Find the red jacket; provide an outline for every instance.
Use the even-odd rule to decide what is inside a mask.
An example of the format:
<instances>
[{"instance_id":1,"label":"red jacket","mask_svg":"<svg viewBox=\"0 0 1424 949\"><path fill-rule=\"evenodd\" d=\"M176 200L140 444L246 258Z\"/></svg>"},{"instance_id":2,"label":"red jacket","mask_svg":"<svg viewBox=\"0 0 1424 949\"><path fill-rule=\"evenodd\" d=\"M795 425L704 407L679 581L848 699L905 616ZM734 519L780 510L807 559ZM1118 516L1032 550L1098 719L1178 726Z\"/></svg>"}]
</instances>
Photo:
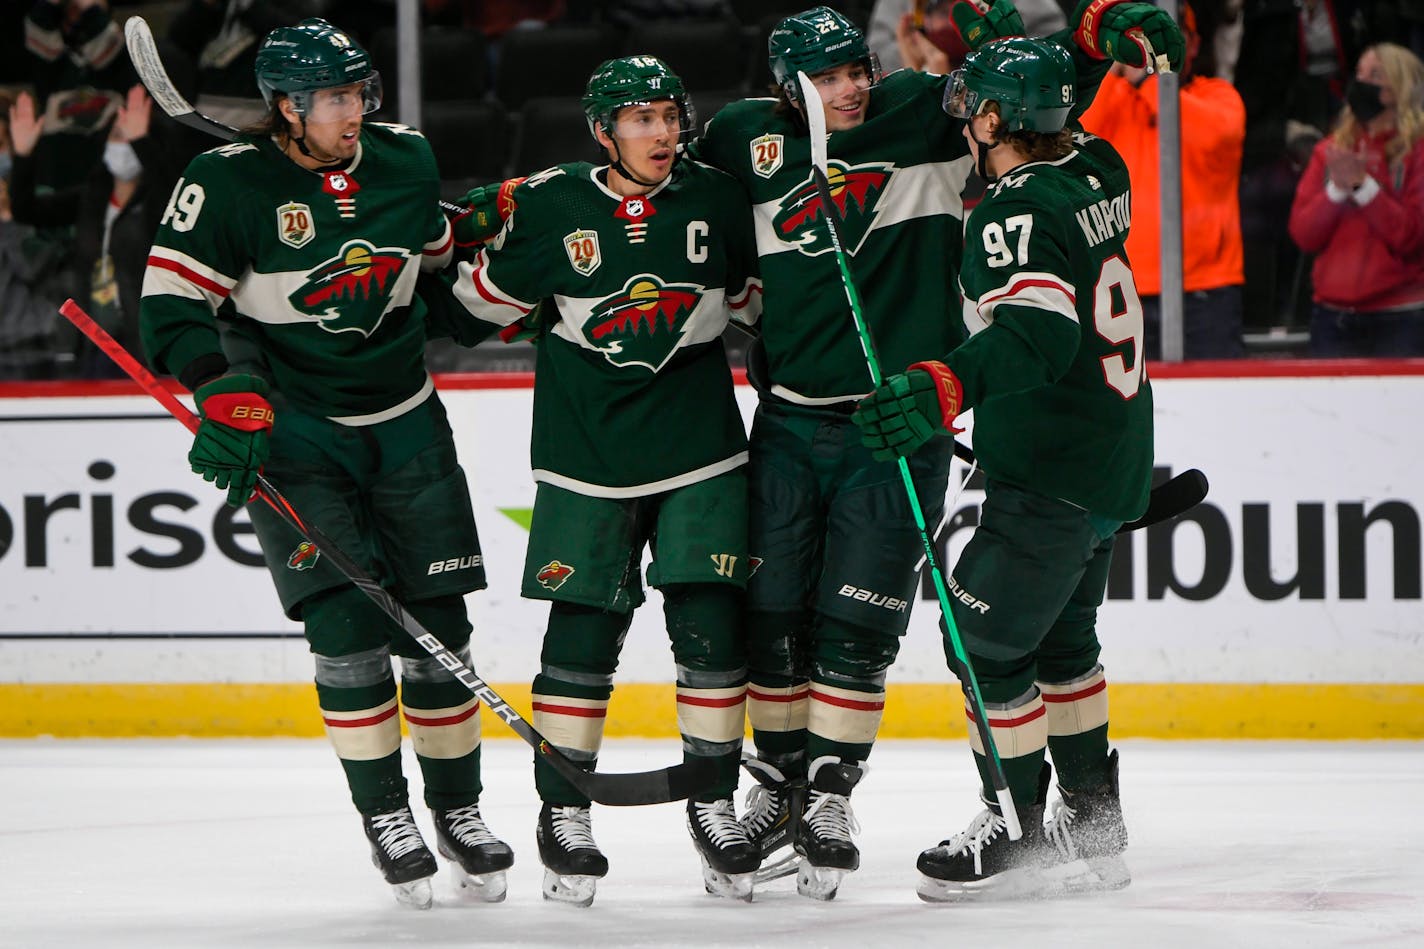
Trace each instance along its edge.
<instances>
[{"instance_id":1,"label":"red jacket","mask_svg":"<svg viewBox=\"0 0 1424 949\"><path fill-rule=\"evenodd\" d=\"M1239 188L1246 120L1245 106L1235 88L1226 80L1196 76L1179 89L1183 234L1183 286L1189 292L1238 285L1243 282L1243 252L1240 225ZM1111 142L1128 165L1132 190L1133 217L1126 245L1138 291L1151 297L1161 293L1157 105L1157 80L1151 75L1136 89L1127 79L1111 73L1104 78L1093 104L1081 119L1085 129Z\"/></svg>"},{"instance_id":2,"label":"red jacket","mask_svg":"<svg viewBox=\"0 0 1424 949\"><path fill-rule=\"evenodd\" d=\"M1312 269L1315 301L1329 307L1348 310L1384 310L1424 304L1424 140L1417 141L1403 161L1398 178L1388 167L1383 148L1390 135L1362 140L1361 147L1368 153L1368 173L1378 185L1378 193L1363 206L1350 198L1336 204L1327 194L1325 156L1329 138L1318 143L1296 190L1289 223L1290 236L1303 251L1317 255Z\"/></svg>"}]
</instances>

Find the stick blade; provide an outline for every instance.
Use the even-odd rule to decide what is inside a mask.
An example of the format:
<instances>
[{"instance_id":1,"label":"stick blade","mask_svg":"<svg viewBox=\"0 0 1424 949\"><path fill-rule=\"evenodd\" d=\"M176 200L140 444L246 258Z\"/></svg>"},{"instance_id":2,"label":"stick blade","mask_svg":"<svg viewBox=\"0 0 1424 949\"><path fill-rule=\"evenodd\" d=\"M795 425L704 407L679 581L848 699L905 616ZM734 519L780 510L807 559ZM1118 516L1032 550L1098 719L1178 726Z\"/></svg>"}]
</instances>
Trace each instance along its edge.
<instances>
[{"instance_id":1,"label":"stick blade","mask_svg":"<svg viewBox=\"0 0 1424 949\"><path fill-rule=\"evenodd\" d=\"M1201 470L1193 468L1182 472L1151 492L1147 511L1139 518L1122 526L1117 533L1140 529L1183 514L1203 501L1209 492L1209 481Z\"/></svg>"},{"instance_id":2,"label":"stick blade","mask_svg":"<svg viewBox=\"0 0 1424 949\"><path fill-rule=\"evenodd\" d=\"M813 167L825 173L828 165L827 146L827 128L823 103L810 77L804 71L798 71L797 78L803 107L808 125Z\"/></svg>"},{"instance_id":3,"label":"stick blade","mask_svg":"<svg viewBox=\"0 0 1424 949\"><path fill-rule=\"evenodd\" d=\"M142 16L131 16L125 23L124 28L126 43L131 60L148 92L166 114L176 119L194 112L194 108L177 90L167 73L159 56L151 29Z\"/></svg>"}]
</instances>

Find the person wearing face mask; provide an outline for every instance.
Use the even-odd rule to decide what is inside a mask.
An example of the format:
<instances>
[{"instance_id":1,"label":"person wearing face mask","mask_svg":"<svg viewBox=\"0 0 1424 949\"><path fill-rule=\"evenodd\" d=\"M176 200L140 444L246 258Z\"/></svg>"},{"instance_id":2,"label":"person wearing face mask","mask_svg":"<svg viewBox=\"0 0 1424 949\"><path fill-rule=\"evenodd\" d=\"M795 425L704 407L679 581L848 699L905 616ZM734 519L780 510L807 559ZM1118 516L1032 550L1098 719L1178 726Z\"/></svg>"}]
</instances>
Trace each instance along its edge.
<instances>
[{"instance_id":1,"label":"person wearing face mask","mask_svg":"<svg viewBox=\"0 0 1424 949\"><path fill-rule=\"evenodd\" d=\"M107 134L102 156L83 184L55 191L38 188L36 148L46 124L28 93L19 95L10 110L14 156L12 191L15 219L42 228L73 228L73 254L70 262L77 293L95 319L128 348L139 349L139 309L147 249L164 209L167 189L178 173L165 142L152 125L152 102L141 85L130 87ZM116 377L123 373L104 355L69 333L59 356L59 370L86 378Z\"/></svg>"},{"instance_id":2,"label":"person wearing face mask","mask_svg":"<svg viewBox=\"0 0 1424 949\"><path fill-rule=\"evenodd\" d=\"M682 79L652 55L607 60L589 77L582 103L588 127L607 162L563 164L466 196L474 211L455 222L456 241L481 244L472 262L461 262L449 301L456 311L446 324L457 341L469 346L495 332L532 332L537 340L532 448L536 493L521 595L551 602L538 673L533 682L533 723L565 756L591 769L596 765L617 662L634 612L645 600L640 567L646 548L653 554L647 583L660 591L676 668L677 717L685 761L711 761L716 781L687 802L687 822L709 893L749 901L760 854L738 822L733 804L741 753L747 683L742 593L753 568L746 550L746 437L722 340L730 319L754 324L761 308L750 213L733 179L682 154L696 120ZM610 866L594 839L590 800L537 758L534 781L542 804L536 828L545 898L588 907Z\"/></svg>"},{"instance_id":3,"label":"person wearing face mask","mask_svg":"<svg viewBox=\"0 0 1424 949\"><path fill-rule=\"evenodd\" d=\"M1314 298L1311 321L1311 354L1323 357L1424 356L1424 63L1407 48L1384 42L1366 49L1360 58L1335 130L1316 146L1297 189L1290 216L1289 234L1303 251L1316 255L1313 266Z\"/></svg>"},{"instance_id":4,"label":"person wearing face mask","mask_svg":"<svg viewBox=\"0 0 1424 949\"><path fill-rule=\"evenodd\" d=\"M873 386L813 182L806 108L825 109L829 175L865 320L887 375L949 351L962 337L957 263L962 246L963 188L975 162L958 120L941 109L948 77L903 69L884 77L860 29L839 12L821 6L784 18L769 36L768 55L776 97L733 102L713 117L693 154L737 177L753 206L766 304L757 349L766 357L758 374L759 402L750 438L750 552L760 565L748 584L749 717L758 753L745 764L757 779L742 820L767 855L787 847L795 851L766 864L796 871L798 894L829 900L860 861L850 796L865 774L885 706L887 671L896 658L916 594L922 549L897 464L865 450L849 416ZM1179 68L1184 45L1175 22L1156 6L1112 0L1085 0L1053 43L1075 59L1075 110L1086 106L1113 57L1143 67L1164 54ZM928 524L939 522L953 449L948 438L930 440L907 460ZM968 46L1022 27L1007 0L959 11L955 21ZM818 101L803 101L798 71L811 78Z\"/></svg>"}]
</instances>

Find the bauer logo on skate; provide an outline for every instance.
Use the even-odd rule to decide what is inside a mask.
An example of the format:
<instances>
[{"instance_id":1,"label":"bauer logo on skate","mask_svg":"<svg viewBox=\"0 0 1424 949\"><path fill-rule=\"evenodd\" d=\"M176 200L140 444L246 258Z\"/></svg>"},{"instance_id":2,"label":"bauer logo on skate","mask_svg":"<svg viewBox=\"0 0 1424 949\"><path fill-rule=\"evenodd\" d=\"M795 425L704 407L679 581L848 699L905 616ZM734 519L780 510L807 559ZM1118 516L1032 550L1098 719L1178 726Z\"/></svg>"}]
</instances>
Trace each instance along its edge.
<instances>
[{"instance_id":1,"label":"bauer logo on skate","mask_svg":"<svg viewBox=\"0 0 1424 949\"><path fill-rule=\"evenodd\" d=\"M855 254L869 232L877 214L878 206L894 171L894 165L876 164L849 166L830 161L827 171L828 184L842 224L841 231L847 253ZM821 200L814 180L809 178L783 199L773 219L773 228L781 240L796 247L803 254L813 256L832 250L829 234L821 219Z\"/></svg>"},{"instance_id":2,"label":"bauer logo on skate","mask_svg":"<svg viewBox=\"0 0 1424 949\"><path fill-rule=\"evenodd\" d=\"M304 285L289 295L288 300L297 311L316 317L323 329L332 332L356 331L368 337L375 332L388 308L391 297L408 256L403 248L376 248L363 240L346 242L338 255L310 271Z\"/></svg>"},{"instance_id":3,"label":"bauer logo on skate","mask_svg":"<svg viewBox=\"0 0 1424 949\"><path fill-rule=\"evenodd\" d=\"M666 285L650 273L631 278L621 292L594 305L584 328L588 340L613 364L618 366L639 365L656 373L677 350L689 320L706 290L703 286L691 284Z\"/></svg>"}]
</instances>

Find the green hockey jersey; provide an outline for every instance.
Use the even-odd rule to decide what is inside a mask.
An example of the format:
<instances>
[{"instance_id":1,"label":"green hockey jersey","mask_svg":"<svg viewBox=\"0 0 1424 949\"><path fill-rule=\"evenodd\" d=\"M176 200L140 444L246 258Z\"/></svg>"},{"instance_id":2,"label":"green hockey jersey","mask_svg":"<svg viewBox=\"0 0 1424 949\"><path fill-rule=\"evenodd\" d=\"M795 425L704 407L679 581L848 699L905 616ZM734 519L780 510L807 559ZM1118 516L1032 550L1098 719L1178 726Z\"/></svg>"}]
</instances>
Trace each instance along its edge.
<instances>
[{"instance_id":1,"label":"green hockey jersey","mask_svg":"<svg viewBox=\"0 0 1424 949\"><path fill-rule=\"evenodd\" d=\"M145 346L154 367L180 376L196 360L223 354L219 323L233 331L221 336L253 346L274 387L301 410L350 424L368 424L401 414L428 397L432 386L423 362L424 330L420 312L412 313L416 279L422 267L438 268L450 260L452 232L438 206L438 176L432 152L421 134L402 125L364 124L357 155L345 170L324 172L307 170L288 159L270 139L243 139L195 157L175 187L150 254L143 287L141 318Z\"/></svg>"},{"instance_id":2,"label":"green hockey jersey","mask_svg":"<svg viewBox=\"0 0 1424 949\"><path fill-rule=\"evenodd\" d=\"M1075 150L1062 160L1022 164L996 181L968 219L961 276L966 324L973 336L944 360L964 384L965 405L974 409L974 446L980 464L988 476L1072 503L1110 519L1132 521L1146 509L1153 464L1153 399L1143 356L1143 313L1124 246L1131 218L1131 195L1126 165L1107 141L1076 133Z\"/></svg>"},{"instance_id":3,"label":"green hockey jersey","mask_svg":"<svg viewBox=\"0 0 1424 949\"><path fill-rule=\"evenodd\" d=\"M527 178L513 193L517 207L498 236L459 268L453 295L471 315L489 328L514 325L544 300L536 366L531 452L535 478L584 495L620 498L643 496L695 483L746 464L746 439L721 338L730 318L754 324L761 309L749 212L736 182L720 171L684 160L664 182L644 196L622 197L606 187L606 169L583 163L560 165Z\"/></svg>"},{"instance_id":4,"label":"green hockey jersey","mask_svg":"<svg viewBox=\"0 0 1424 949\"><path fill-rule=\"evenodd\" d=\"M855 128L829 133L828 176L865 318L886 374L902 370L912 362L938 357L965 337L958 319L957 263L962 251L963 188L973 168L962 124L942 111L946 77L903 69L887 76L871 90L867 121ZM772 394L790 401L809 405L847 402L873 389L811 175L810 139L800 118L786 114L773 99L754 99L731 103L716 114L693 149L694 156L729 172L740 181L753 206L766 309L762 324ZM1079 69L1079 110L1085 109L1108 66L1085 59L1065 32L1052 38L1071 50Z\"/></svg>"}]
</instances>

